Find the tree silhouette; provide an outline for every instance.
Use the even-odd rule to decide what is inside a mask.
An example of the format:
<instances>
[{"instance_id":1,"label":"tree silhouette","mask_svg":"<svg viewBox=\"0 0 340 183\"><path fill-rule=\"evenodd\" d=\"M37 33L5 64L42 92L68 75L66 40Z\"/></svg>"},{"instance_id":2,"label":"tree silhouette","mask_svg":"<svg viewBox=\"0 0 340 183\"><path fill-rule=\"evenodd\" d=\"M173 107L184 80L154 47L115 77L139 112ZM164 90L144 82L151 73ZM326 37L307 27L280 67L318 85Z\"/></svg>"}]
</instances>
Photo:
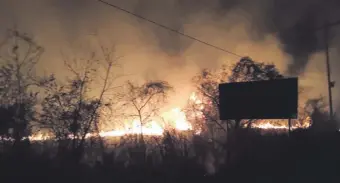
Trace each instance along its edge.
<instances>
[{"instance_id":1,"label":"tree silhouette","mask_svg":"<svg viewBox=\"0 0 340 183\"><path fill-rule=\"evenodd\" d=\"M130 155L134 162L141 164L145 162L146 154L146 146L145 142L143 129L147 123L149 123L153 119L158 116L161 108L167 100L168 94L172 89L168 82L162 81L150 81L140 85L135 84L128 80L127 84L127 88L124 99L123 106L127 111L125 114L129 120L138 120L140 130L139 140L136 139L137 145L130 151Z\"/></svg>"},{"instance_id":2,"label":"tree silhouette","mask_svg":"<svg viewBox=\"0 0 340 183\"><path fill-rule=\"evenodd\" d=\"M69 70L73 75L66 84L60 85L55 82L46 87L47 95L42 103L43 110L40 121L41 126L51 131L58 140L60 153L68 149L71 149L77 163L83 155L86 139L92 133L96 134L96 138L100 138L100 145L103 153L104 149L104 145L99 133L99 122L101 111L104 107L110 107L110 103L104 99L104 95L108 92L113 92L112 90L116 88L112 83L117 76L112 77L112 71L113 67L117 66L118 57L114 55L113 49L108 49L101 46L101 54L98 56L94 53L82 63L83 68L78 71L75 67L76 63L65 60L65 64ZM90 93L95 85L95 84L99 82L98 76L103 79L99 96L95 97L91 96ZM99 74L104 72L103 76Z\"/></svg>"},{"instance_id":3,"label":"tree silhouette","mask_svg":"<svg viewBox=\"0 0 340 183\"><path fill-rule=\"evenodd\" d=\"M32 124L35 120L36 111L34 108L37 104L38 100L37 96L38 96L37 88L45 85L54 80L53 75L46 77L40 77L36 75L35 68L44 50L41 46L34 42L32 38L25 34L20 33L16 30L9 30L6 38L0 50L1 53L0 58L1 63L3 63L0 68L0 109L2 114L0 119L2 130L0 135L9 137L14 139L14 145L18 144L23 138L29 136L29 124Z\"/></svg>"},{"instance_id":4,"label":"tree silhouette","mask_svg":"<svg viewBox=\"0 0 340 183\"><path fill-rule=\"evenodd\" d=\"M145 124L151 121L154 117L158 116L162 105L166 102L168 96L168 92L172 90L172 87L167 82L163 81L150 81L140 85L133 84L130 80L127 83L127 92L125 97L126 101L123 104L128 110L133 112L127 112L127 116L133 120L137 119L140 124L141 133L140 138L140 143L144 143L143 134L143 128Z\"/></svg>"}]
</instances>

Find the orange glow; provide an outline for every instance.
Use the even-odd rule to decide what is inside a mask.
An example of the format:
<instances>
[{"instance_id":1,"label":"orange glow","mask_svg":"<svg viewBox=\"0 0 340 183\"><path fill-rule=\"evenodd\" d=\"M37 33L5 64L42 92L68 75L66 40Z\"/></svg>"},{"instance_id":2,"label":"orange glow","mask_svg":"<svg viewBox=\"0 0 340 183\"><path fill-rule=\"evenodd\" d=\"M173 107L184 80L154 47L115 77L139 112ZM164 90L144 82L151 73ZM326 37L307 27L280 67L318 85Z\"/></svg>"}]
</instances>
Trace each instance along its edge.
<instances>
[{"instance_id":1,"label":"orange glow","mask_svg":"<svg viewBox=\"0 0 340 183\"><path fill-rule=\"evenodd\" d=\"M144 124L142 128L141 127L139 120L132 120L131 124L127 123L124 124L124 127L118 129L107 131L101 131L99 134L102 137L120 137L128 135L139 134L143 133L143 135L150 136L162 136L164 132L165 128L171 128L177 131L189 131L193 130L196 135L200 134L201 129L194 129L191 123L187 119L186 114L181 108L177 107L162 114L163 119L166 119L166 127L164 124L154 120ZM252 128L267 129L288 129L288 124L287 120L259 120L252 124ZM198 110L190 117L204 118L203 112L204 106L203 102L199 99L196 93L192 93L189 98L189 101L193 102L196 106ZM35 141L40 141L50 139L53 137L46 134L37 133L29 137L30 140ZM312 122L309 116L300 123L292 125L292 129L303 128L308 128ZM97 136L98 134L87 134L86 138ZM72 138L72 134L68 137Z\"/></svg>"},{"instance_id":2,"label":"orange glow","mask_svg":"<svg viewBox=\"0 0 340 183\"><path fill-rule=\"evenodd\" d=\"M252 125L253 128L266 129L288 129L288 121L287 119L285 120L271 120L273 121L265 120L260 120L253 124ZM291 127L292 130L297 129L304 129L309 128L312 123L311 119L308 115L307 117L303 119L299 119L299 122L301 123L293 123Z\"/></svg>"},{"instance_id":3,"label":"orange glow","mask_svg":"<svg viewBox=\"0 0 340 183\"><path fill-rule=\"evenodd\" d=\"M143 133L143 135L150 136L162 136L164 132L165 127L162 127L161 123L160 123L156 121L151 121L145 124L144 124L142 128L141 127L139 120L133 120L131 125L127 124L126 123L124 128L107 131L102 131L98 134L102 137L119 137L128 135L139 134ZM193 128L191 124L187 121L185 113L180 109L182 108L174 108L168 112L163 113L163 117L167 119L168 123L168 127L175 129L177 131L186 131L193 130ZM40 134L35 134L29 137L30 140L35 141L39 141L43 140L52 139L52 136L51 136L44 134L38 133ZM97 134L89 134L85 137L87 138L97 136ZM68 137L72 138L72 134Z\"/></svg>"}]
</instances>

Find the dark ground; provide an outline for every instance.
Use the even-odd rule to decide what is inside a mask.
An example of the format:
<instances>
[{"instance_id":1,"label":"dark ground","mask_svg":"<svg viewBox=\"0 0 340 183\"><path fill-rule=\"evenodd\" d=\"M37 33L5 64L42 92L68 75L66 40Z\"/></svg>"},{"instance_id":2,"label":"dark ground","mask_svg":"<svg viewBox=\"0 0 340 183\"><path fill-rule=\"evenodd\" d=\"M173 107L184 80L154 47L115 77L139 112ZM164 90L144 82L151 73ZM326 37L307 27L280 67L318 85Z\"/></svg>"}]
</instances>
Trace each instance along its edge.
<instances>
[{"instance_id":1,"label":"dark ground","mask_svg":"<svg viewBox=\"0 0 340 183\"><path fill-rule=\"evenodd\" d=\"M77 165L66 162L63 163L59 160L46 158L42 155L38 155L29 150L8 154L1 154L1 166L0 179L0 183L45 182L57 183L94 182L165 182L233 182L237 183L244 182L269 182L274 183L301 182L339 182L340 178L340 133L333 133L313 134L308 131L294 132L288 139L287 135L270 135L262 136L258 134L248 134L246 138L242 138L239 143L236 159L232 165L220 167L219 172L212 176L206 176L203 165L198 165L196 160L183 157L175 157L169 158L161 165L156 167L146 163L128 168L124 168L122 164L116 163L111 159L94 167L89 167L85 165Z\"/></svg>"}]
</instances>

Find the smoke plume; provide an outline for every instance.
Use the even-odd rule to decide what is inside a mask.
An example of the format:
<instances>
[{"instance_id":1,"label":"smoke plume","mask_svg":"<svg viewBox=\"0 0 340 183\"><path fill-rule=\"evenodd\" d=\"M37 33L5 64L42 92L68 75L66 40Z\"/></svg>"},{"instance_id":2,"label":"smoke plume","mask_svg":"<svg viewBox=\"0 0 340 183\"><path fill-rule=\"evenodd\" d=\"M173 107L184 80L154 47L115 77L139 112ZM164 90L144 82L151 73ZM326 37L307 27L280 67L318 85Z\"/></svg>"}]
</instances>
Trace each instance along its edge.
<instances>
[{"instance_id":1,"label":"smoke plume","mask_svg":"<svg viewBox=\"0 0 340 183\"><path fill-rule=\"evenodd\" d=\"M332 22L340 19L337 11L340 7L340 1L334 0L325 1L315 0L198 0L106 0L111 3L169 27L238 54L251 57L256 60L276 64L282 72L292 75L299 75L303 84L310 86L311 96L326 95L326 79L324 59L324 43L322 32L313 30L323 25L325 20ZM74 52L81 55L88 52L95 37L108 45L111 41L116 44L117 54L123 56L124 73L133 74L132 78L153 79L166 79L179 89L174 97L178 99L188 95L190 91L190 79L199 69L207 67L214 68L223 63L235 63L239 58L194 41L134 17L93 0L54 1L50 0L23 1L17 0L2 0L0 4L0 32L4 34L5 28L11 28L15 25L23 32L33 35L40 44L46 48L46 52L39 67L41 71L55 72L60 75L65 74L62 62L60 58L60 50L68 51L72 48L77 48ZM337 32L340 28L334 27L331 31L331 49L332 71L339 69L338 58L339 48ZM339 99L339 89L335 88L335 99ZM339 74L333 72L332 77L337 79ZM173 100L179 102L174 105L179 105L184 100Z\"/></svg>"}]
</instances>

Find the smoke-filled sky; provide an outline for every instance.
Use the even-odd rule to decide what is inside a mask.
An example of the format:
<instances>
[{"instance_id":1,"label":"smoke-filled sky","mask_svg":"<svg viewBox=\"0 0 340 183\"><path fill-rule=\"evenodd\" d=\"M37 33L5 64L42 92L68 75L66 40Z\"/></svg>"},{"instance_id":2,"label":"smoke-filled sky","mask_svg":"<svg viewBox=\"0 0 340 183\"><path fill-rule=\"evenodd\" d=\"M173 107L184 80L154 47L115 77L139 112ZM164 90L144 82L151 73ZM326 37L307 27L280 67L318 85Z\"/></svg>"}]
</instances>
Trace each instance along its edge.
<instances>
[{"instance_id":1,"label":"smoke-filled sky","mask_svg":"<svg viewBox=\"0 0 340 183\"><path fill-rule=\"evenodd\" d=\"M73 49L72 53L83 54L90 51L94 38L106 44L112 43L116 45L118 55L123 56L121 60L124 64L124 72L130 74L135 78L150 79L166 79L176 87L177 99L189 95L191 78L200 68L216 68L223 63L235 63L239 58L206 46L174 33L168 31L93 0L0 0L0 34L4 35L5 30L16 25L20 31L33 35L36 39L46 50L39 66L40 71L55 72L60 75L64 72L63 62L60 58L60 51L66 52ZM322 94L326 95L326 73L322 32L311 29L322 26L325 19L331 22L340 20L340 1L335 0L213 0L108 0L106 1L172 28L240 55L249 56L256 60L271 63L275 63L282 72L293 75L299 75L302 83L310 88L310 96L316 96ZM335 81L340 76L339 52L340 25L331 29L331 51L332 76ZM339 87L334 90L335 100L340 101Z\"/></svg>"}]
</instances>

